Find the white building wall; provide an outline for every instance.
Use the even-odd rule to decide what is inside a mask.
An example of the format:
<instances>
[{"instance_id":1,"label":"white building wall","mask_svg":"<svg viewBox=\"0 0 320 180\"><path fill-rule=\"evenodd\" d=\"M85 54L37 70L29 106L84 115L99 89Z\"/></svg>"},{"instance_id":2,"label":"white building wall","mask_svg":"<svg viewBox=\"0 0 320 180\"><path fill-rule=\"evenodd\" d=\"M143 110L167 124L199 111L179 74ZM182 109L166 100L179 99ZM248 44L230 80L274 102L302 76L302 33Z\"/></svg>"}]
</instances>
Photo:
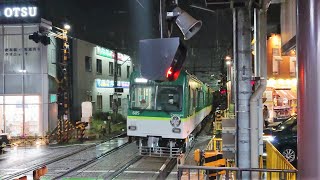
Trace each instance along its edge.
<instances>
[{"instance_id":1,"label":"white building wall","mask_svg":"<svg viewBox=\"0 0 320 180\"><path fill-rule=\"evenodd\" d=\"M114 78L113 74L109 75L109 62L115 63L113 57L105 57L97 54L97 45L78 39L73 39L73 49L72 53L73 61L73 100L74 112L73 116L76 120L80 120L81 116L81 104L83 101L87 101L90 96L92 96L93 109L93 113L100 111L105 112L110 112L113 110L110 106L110 95L114 95L114 89L111 84L101 87L97 87L97 80L102 80L105 82L113 82ZM121 66L121 77L118 77L118 85L120 85L122 81L129 82L129 79L127 77L127 66L130 66L130 74L132 71L132 64L131 60L125 61L118 60L118 62ZM129 94L129 87L124 87L124 93L118 94L118 98L122 98L121 107L119 107L119 113L126 115L127 108L126 104L127 98ZM85 57L87 56L91 57L92 63L92 72L86 72L85 61ZM97 73L97 59L100 59L102 62L102 74ZM102 110L98 109L97 100L97 95L102 95Z\"/></svg>"},{"instance_id":2,"label":"white building wall","mask_svg":"<svg viewBox=\"0 0 320 180\"><path fill-rule=\"evenodd\" d=\"M39 30L39 24L11 24L9 25L0 25L0 47L1 51L0 56L0 125L1 130L14 136L20 136L24 135L28 136L43 135L49 130L49 118L48 114L49 96L48 59L48 49L57 50L53 45L45 46L40 43L36 43L29 39L29 35ZM54 66L51 71L54 71Z\"/></svg>"}]
</instances>

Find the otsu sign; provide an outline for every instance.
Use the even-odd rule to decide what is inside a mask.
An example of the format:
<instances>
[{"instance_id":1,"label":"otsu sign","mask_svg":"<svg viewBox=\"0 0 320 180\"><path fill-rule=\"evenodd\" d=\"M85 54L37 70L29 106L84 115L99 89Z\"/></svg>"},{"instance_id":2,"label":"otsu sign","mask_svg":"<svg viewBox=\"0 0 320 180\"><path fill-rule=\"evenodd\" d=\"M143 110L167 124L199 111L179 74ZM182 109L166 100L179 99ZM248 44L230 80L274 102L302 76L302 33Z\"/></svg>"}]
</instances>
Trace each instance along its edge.
<instances>
[{"instance_id":1,"label":"otsu sign","mask_svg":"<svg viewBox=\"0 0 320 180\"><path fill-rule=\"evenodd\" d=\"M38 11L37 7L5 7L2 12L3 15L8 18L16 18L23 17L21 18L32 17L36 17L38 12L36 11Z\"/></svg>"}]
</instances>

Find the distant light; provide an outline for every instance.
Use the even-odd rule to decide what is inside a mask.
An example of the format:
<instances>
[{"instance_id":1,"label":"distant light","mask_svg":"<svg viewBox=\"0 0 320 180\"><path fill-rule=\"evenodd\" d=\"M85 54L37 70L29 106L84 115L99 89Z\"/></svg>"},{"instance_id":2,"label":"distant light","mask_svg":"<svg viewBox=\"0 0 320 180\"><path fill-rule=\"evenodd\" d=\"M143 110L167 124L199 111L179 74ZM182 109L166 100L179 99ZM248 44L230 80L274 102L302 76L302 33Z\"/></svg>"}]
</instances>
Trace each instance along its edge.
<instances>
[{"instance_id":1,"label":"distant light","mask_svg":"<svg viewBox=\"0 0 320 180\"><path fill-rule=\"evenodd\" d=\"M64 29L66 30L70 30L71 28L72 27L68 24L64 24Z\"/></svg>"},{"instance_id":2,"label":"distant light","mask_svg":"<svg viewBox=\"0 0 320 180\"><path fill-rule=\"evenodd\" d=\"M137 83L147 83L149 81L147 79L143 78L136 78L135 81Z\"/></svg>"},{"instance_id":3,"label":"distant light","mask_svg":"<svg viewBox=\"0 0 320 180\"><path fill-rule=\"evenodd\" d=\"M20 73L26 73L27 72L24 68L23 70L19 70Z\"/></svg>"},{"instance_id":4,"label":"distant light","mask_svg":"<svg viewBox=\"0 0 320 180\"><path fill-rule=\"evenodd\" d=\"M231 61L232 60L231 56L227 55L225 58L226 61Z\"/></svg>"},{"instance_id":5,"label":"distant light","mask_svg":"<svg viewBox=\"0 0 320 180\"><path fill-rule=\"evenodd\" d=\"M226 61L226 65L231 65L231 61Z\"/></svg>"}]
</instances>

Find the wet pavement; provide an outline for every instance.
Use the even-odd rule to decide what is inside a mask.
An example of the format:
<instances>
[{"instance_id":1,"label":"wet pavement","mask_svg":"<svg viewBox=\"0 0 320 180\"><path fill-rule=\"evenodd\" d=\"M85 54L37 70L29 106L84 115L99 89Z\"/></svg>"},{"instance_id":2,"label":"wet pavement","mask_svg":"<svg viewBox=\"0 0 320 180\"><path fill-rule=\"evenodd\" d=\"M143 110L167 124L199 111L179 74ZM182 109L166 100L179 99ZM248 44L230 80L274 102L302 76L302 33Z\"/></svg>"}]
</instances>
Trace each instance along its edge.
<instances>
[{"instance_id":1,"label":"wet pavement","mask_svg":"<svg viewBox=\"0 0 320 180\"><path fill-rule=\"evenodd\" d=\"M95 146L95 143L77 144L62 146L56 146L52 147L48 146L28 147L18 147L6 149L4 151L0 156L0 179L4 178L11 174L15 174L20 171L24 170L33 166L48 162L69 154L73 154L73 155L53 163L47 165L48 169L48 176L52 171L54 175L58 175L59 170L63 172L93 158L94 158L109 150L122 145L127 142L127 138L117 138ZM32 172L25 174L32 179ZM88 148L84 151L77 153L73 153L85 148Z\"/></svg>"}]
</instances>

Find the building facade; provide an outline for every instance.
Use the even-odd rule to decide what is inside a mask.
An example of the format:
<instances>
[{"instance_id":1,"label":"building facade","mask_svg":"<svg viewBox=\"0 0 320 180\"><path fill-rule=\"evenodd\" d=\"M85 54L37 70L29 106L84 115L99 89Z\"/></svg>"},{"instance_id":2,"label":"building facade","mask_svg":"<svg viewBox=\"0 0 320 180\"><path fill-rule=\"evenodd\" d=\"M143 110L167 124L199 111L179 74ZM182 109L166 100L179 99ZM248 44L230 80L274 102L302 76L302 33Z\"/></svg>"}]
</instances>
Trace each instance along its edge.
<instances>
[{"instance_id":1,"label":"building facade","mask_svg":"<svg viewBox=\"0 0 320 180\"><path fill-rule=\"evenodd\" d=\"M73 105L72 118L76 121L81 119L81 103L85 101L91 101L93 106L93 113L98 112L112 112L112 103L114 98L118 99L119 113L126 116L129 94L129 76L133 69L132 62L129 56L118 52L117 54L118 58L118 80L117 87L124 91L120 93L116 93L116 97L115 98L114 78L115 51L101 47L97 45L78 39L73 39L72 43L73 73L73 100L72 107Z\"/></svg>"},{"instance_id":2,"label":"building facade","mask_svg":"<svg viewBox=\"0 0 320 180\"><path fill-rule=\"evenodd\" d=\"M22 24L14 24L0 25L0 112L0 127L1 131L11 134L13 136L20 136L24 135L28 136L43 135L48 131L54 127L57 121L56 91L53 84L56 76L56 64L57 49L53 44L46 46L28 39L29 35L39 30L39 24L30 24L24 23Z\"/></svg>"}]
</instances>

